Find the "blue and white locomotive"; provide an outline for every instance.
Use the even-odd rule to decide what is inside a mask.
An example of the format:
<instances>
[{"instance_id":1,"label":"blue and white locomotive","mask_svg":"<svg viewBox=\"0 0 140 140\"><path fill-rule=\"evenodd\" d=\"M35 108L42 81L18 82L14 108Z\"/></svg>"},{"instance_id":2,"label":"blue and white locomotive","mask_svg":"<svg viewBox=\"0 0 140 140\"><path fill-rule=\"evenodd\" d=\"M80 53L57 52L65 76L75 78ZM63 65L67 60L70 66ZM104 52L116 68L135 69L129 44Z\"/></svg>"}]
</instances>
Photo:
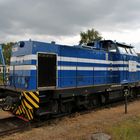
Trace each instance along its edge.
<instances>
[{"instance_id":1,"label":"blue and white locomotive","mask_svg":"<svg viewBox=\"0 0 140 140\"><path fill-rule=\"evenodd\" d=\"M128 90L131 96L135 96L140 86L140 59L135 52L132 46L116 42L109 40L97 41L89 43L85 45L70 46L60 45L54 43L46 43L34 41L28 40L30 41L21 41L13 46L12 50L12 54L10 62L10 73L9 78L8 85L0 88L1 93L6 96L5 101L3 108L5 111L8 107L9 112L10 111L14 114L30 120L43 115L52 115L65 113L69 113L72 109L77 108L85 107L86 108L91 108L103 103L106 103L114 99L120 98L124 96L124 90Z\"/></svg>"}]
</instances>

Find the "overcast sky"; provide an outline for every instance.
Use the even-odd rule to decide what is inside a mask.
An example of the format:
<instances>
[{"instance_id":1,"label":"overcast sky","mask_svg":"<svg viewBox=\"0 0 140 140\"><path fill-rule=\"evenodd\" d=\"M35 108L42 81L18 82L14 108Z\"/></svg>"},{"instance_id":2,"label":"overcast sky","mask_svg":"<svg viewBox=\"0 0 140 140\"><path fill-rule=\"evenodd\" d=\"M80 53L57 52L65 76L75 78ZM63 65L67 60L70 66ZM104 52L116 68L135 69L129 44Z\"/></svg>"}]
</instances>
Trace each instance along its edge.
<instances>
[{"instance_id":1,"label":"overcast sky","mask_svg":"<svg viewBox=\"0 0 140 140\"><path fill-rule=\"evenodd\" d=\"M58 43L67 44L78 44L79 39L80 39L79 35L80 31L85 31L90 28L94 28L100 32L105 39L109 39L116 40L120 42L125 42L136 46L139 51L138 46L140 46L140 0L0 0L0 42L7 42L12 41L27 40L29 39L42 41L49 42L53 40Z\"/></svg>"}]
</instances>

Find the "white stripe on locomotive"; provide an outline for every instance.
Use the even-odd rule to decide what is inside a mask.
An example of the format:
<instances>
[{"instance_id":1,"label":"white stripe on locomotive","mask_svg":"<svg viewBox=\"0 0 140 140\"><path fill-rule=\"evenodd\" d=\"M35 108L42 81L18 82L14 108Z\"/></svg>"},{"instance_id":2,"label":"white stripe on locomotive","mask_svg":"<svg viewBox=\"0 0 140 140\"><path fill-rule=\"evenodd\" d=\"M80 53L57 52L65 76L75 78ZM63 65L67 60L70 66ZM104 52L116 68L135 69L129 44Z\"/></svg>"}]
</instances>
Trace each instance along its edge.
<instances>
[{"instance_id":1,"label":"white stripe on locomotive","mask_svg":"<svg viewBox=\"0 0 140 140\"><path fill-rule=\"evenodd\" d=\"M57 59L59 61L70 62L74 62L87 63L91 63L106 64L128 64L128 61L121 61L123 60L117 61L103 60L96 59L84 58L69 57L58 56ZM24 61L29 60L37 60L37 55L31 54L33 55L28 55L17 57L11 57L11 62L16 62L24 60ZM140 67L140 64L139 65Z\"/></svg>"},{"instance_id":2,"label":"white stripe on locomotive","mask_svg":"<svg viewBox=\"0 0 140 140\"><path fill-rule=\"evenodd\" d=\"M129 62L134 63L138 66L140 66L140 64L138 62L130 60L131 61L112 61L104 60L94 59L84 58L68 57L58 56L57 60L60 61L68 62L72 62L89 63L95 63L100 65L101 64L113 64L111 65L119 64L117 65L122 64L129 65ZM80 67L72 66L58 66L58 70L77 70L75 69L80 70L94 70L98 71L96 70L106 71L104 70L122 71L122 70L127 71L128 66L120 67L116 67L118 66L114 67L115 66L109 67L96 67L98 66L94 67L92 67L88 66L90 67L78 66ZM31 54L33 55L28 55L17 57L12 57L11 60L12 62L16 62L24 60L37 60L37 55L35 55ZM12 69L19 70L36 70L36 65L18 65L14 66L10 66L10 70L14 70ZM140 68L137 68L138 72L140 69Z\"/></svg>"}]
</instances>

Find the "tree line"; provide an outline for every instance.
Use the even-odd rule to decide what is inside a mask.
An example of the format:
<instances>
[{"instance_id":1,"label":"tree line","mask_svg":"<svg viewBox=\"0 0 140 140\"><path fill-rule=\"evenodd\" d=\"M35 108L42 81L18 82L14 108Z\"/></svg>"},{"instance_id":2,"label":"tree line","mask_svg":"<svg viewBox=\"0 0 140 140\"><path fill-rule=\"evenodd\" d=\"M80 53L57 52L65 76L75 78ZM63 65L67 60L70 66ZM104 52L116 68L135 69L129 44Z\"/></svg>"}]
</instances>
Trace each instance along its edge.
<instances>
[{"instance_id":1,"label":"tree line","mask_svg":"<svg viewBox=\"0 0 140 140\"><path fill-rule=\"evenodd\" d=\"M11 55L12 47L14 44L13 42L8 42L10 43L3 43L2 45L2 49L5 61L6 65L10 65L10 59Z\"/></svg>"}]
</instances>

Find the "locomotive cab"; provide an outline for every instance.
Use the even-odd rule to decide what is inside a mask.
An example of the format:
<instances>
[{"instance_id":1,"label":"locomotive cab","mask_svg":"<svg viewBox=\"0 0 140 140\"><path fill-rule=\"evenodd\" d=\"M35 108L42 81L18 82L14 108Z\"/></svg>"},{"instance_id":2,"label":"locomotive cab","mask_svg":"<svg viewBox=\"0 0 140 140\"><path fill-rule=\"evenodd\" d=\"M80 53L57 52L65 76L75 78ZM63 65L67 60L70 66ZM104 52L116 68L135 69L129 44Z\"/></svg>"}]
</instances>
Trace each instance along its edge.
<instances>
[{"instance_id":1,"label":"locomotive cab","mask_svg":"<svg viewBox=\"0 0 140 140\"><path fill-rule=\"evenodd\" d=\"M107 56L110 64L111 70L110 68L110 73L109 75L115 78L112 78L112 83L114 80L115 84L116 82L121 83L127 84L132 82L138 80L138 67L137 63L138 63L137 55L132 46L116 42L105 40L106 41L101 41L101 45L103 50L105 50Z\"/></svg>"}]
</instances>

